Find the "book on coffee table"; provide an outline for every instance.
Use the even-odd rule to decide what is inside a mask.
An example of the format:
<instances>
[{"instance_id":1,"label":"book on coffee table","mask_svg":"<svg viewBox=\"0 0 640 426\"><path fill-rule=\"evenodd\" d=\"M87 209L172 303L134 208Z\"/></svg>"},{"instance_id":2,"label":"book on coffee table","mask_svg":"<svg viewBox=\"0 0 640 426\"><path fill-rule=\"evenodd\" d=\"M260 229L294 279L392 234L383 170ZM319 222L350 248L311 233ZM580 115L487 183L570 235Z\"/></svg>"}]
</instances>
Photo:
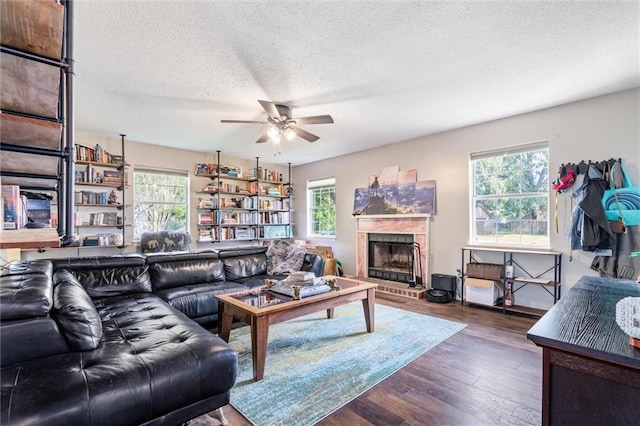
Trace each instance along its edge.
<instances>
[{"instance_id":1,"label":"book on coffee table","mask_svg":"<svg viewBox=\"0 0 640 426\"><path fill-rule=\"evenodd\" d=\"M305 281L307 281L314 280L315 276L315 272L303 271L297 271L289 274L289 276L282 281L288 282Z\"/></svg>"},{"instance_id":2,"label":"book on coffee table","mask_svg":"<svg viewBox=\"0 0 640 426\"><path fill-rule=\"evenodd\" d=\"M267 283L267 287L271 292L288 296L297 299L311 296L328 292L334 289L329 285L319 278L315 278L308 281L300 281L286 280L270 282Z\"/></svg>"}]
</instances>

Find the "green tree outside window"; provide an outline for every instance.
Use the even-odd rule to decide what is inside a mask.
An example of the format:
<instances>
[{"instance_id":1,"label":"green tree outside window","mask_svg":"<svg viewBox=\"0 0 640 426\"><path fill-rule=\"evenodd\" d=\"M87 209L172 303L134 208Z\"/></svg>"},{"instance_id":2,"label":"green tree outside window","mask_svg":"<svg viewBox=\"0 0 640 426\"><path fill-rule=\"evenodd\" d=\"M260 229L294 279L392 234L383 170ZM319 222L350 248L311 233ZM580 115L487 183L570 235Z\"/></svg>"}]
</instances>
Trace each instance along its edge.
<instances>
[{"instance_id":1,"label":"green tree outside window","mask_svg":"<svg viewBox=\"0 0 640 426\"><path fill-rule=\"evenodd\" d=\"M134 174L134 239L139 240L143 232L168 230L188 232L187 225L188 197L188 176L159 172L137 171Z\"/></svg>"},{"instance_id":2,"label":"green tree outside window","mask_svg":"<svg viewBox=\"0 0 640 426\"><path fill-rule=\"evenodd\" d=\"M471 162L473 175L472 192L472 215L473 219L472 242L482 244L501 244L515 246L549 246L549 214L548 187L549 183L548 162L548 148L536 145L529 150L518 147L512 153L507 149L495 156L477 155L476 160L473 153Z\"/></svg>"},{"instance_id":3,"label":"green tree outside window","mask_svg":"<svg viewBox=\"0 0 640 426\"><path fill-rule=\"evenodd\" d=\"M330 180L330 185L314 187L310 186L308 190L309 212L309 230L310 236L328 236L332 237L336 235L336 198L334 180Z\"/></svg>"}]
</instances>

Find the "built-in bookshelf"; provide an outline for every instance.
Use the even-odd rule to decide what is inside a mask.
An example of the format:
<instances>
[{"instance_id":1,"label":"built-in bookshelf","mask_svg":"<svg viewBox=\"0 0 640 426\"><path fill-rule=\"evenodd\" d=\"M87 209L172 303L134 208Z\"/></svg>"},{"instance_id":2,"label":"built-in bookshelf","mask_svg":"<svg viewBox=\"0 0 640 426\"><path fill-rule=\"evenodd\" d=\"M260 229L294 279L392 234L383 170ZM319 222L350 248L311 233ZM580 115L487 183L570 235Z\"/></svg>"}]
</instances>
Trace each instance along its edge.
<instances>
[{"instance_id":1,"label":"built-in bookshelf","mask_svg":"<svg viewBox=\"0 0 640 426\"><path fill-rule=\"evenodd\" d=\"M291 221L291 199L290 164L287 182L283 180L282 171L271 170L261 167L257 157L255 166L245 171L244 167L220 165L220 152L217 152L217 163L198 163L195 167L195 175L210 179L198 192L197 218L198 242L219 242L233 240L255 240L275 238L288 238L292 236Z\"/></svg>"},{"instance_id":2,"label":"built-in bookshelf","mask_svg":"<svg viewBox=\"0 0 640 426\"><path fill-rule=\"evenodd\" d=\"M74 180L75 184L74 195L74 224L79 234L81 246L100 247L123 247L125 243L124 176L124 135L122 135L122 154L114 154L108 151L98 144L94 148L75 143L74 149L75 157Z\"/></svg>"}]
</instances>

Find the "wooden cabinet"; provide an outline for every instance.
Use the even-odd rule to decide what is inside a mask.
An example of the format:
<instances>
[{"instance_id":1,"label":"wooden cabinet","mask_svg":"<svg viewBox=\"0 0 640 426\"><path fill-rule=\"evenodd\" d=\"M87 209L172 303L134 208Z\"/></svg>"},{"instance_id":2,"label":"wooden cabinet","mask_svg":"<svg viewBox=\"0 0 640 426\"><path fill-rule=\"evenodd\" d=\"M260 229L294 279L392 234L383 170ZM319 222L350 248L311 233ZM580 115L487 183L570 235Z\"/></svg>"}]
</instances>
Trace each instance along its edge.
<instances>
[{"instance_id":1,"label":"wooden cabinet","mask_svg":"<svg viewBox=\"0 0 640 426\"><path fill-rule=\"evenodd\" d=\"M543 425L550 426L578 425L582 426L619 425L639 425L638 406L640 399L640 350L629 344L628 337L616 323L616 303L626 297L640 297L640 285L630 280L583 276L558 303L551 308L527 333L527 337L543 349L542 382L542 405Z\"/></svg>"},{"instance_id":2,"label":"wooden cabinet","mask_svg":"<svg viewBox=\"0 0 640 426\"><path fill-rule=\"evenodd\" d=\"M238 167L220 166L220 153L218 152L216 164L196 166L196 175L209 178L209 182L197 193L198 197L197 214L198 242L210 242L256 240L276 238L288 238L292 236L290 217L291 211L291 183L282 181L284 175L280 172L268 173L259 165L259 159L256 159L256 167L246 174Z\"/></svg>"}]
</instances>

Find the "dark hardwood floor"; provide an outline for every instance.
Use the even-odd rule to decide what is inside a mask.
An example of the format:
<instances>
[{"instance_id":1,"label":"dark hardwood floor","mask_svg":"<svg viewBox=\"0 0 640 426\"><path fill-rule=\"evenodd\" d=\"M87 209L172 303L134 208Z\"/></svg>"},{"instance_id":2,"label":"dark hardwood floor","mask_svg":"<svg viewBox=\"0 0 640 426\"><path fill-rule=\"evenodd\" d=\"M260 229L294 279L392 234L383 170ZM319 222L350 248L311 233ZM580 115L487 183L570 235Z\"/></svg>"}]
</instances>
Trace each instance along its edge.
<instances>
[{"instance_id":1,"label":"dark hardwood floor","mask_svg":"<svg viewBox=\"0 0 640 426\"><path fill-rule=\"evenodd\" d=\"M429 351L319 423L324 426L365 425L450 425L454 426L541 425L541 350L525 338L527 330L536 322L536 318L501 313L497 311L469 306L461 307L460 303L439 304L402 298L391 295L376 295L378 303L469 324L466 328ZM250 425L232 406L225 406L224 412L231 426ZM416 338L420 339L420 330L416 330Z\"/></svg>"}]
</instances>

